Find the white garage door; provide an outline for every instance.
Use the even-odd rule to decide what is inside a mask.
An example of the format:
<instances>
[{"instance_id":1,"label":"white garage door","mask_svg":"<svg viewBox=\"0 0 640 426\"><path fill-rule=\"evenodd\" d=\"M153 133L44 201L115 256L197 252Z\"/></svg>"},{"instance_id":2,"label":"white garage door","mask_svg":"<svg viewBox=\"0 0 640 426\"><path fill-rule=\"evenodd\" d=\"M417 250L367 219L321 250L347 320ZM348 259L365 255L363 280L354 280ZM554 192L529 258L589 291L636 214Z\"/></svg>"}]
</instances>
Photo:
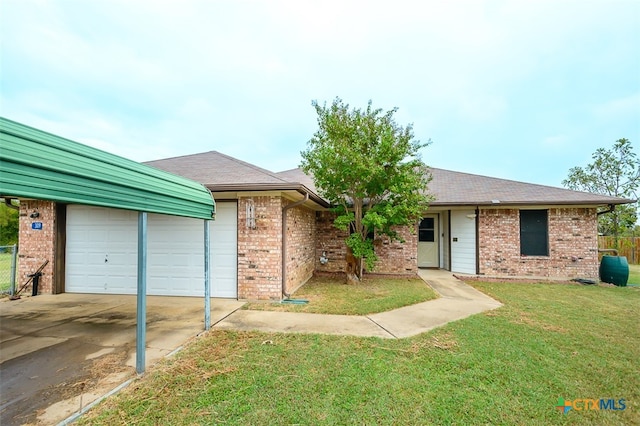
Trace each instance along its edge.
<instances>
[{"instance_id":1,"label":"white garage door","mask_svg":"<svg viewBox=\"0 0 640 426\"><path fill-rule=\"evenodd\" d=\"M67 208L66 292L129 294L136 294L137 252L137 212L104 208L72 205ZM202 296L204 292L203 220L153 214L148 215L148 266L147 293L151 295ZM235 203L218 203L217 208L218 213L211 226L212 297L237 297L237 236L236 232L237 210Z\"/></svg>"}]
</instances>

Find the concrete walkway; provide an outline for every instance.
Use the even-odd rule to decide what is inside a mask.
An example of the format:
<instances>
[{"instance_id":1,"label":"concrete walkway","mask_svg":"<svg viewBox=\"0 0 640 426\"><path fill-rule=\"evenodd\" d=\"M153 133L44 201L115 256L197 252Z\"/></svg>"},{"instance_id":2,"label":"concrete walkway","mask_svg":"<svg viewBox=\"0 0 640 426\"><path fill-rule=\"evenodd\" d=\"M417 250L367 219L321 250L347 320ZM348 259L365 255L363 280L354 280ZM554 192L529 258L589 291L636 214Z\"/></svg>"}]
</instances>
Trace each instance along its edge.
<instances>
[{"instance_id":1,"label":"concrete walkway","mask_svg":"<svg viewBox=\"0 0 640 426\"><path fill-rule=\"evenodd\" d=\"M452 273L444 270L419 270L419 275L439 294L441 298L390 311L366 316L331 315L281 312L238 310L213 326L217 329L238 330L255 330L269 332L289 332L360 336L365 337L402 338L420 334L453 321L502 306L499 302L476 290L454 277Z\"/></svg>"}]
</instances>

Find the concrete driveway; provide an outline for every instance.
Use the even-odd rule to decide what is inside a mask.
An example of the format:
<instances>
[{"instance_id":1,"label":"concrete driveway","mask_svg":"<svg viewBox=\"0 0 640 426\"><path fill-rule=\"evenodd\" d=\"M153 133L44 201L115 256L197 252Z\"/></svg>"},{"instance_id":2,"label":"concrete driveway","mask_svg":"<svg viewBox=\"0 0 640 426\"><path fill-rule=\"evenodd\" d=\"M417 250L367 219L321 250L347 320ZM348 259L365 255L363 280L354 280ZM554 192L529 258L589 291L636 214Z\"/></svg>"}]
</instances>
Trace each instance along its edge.
<instances>
[{"instance_id":1,"label":"concrete driveway","mask_svg":"<svg viewBox=\"0 0 640 426\"><path fill-rule=\"evenodd\" d=\"M3 299L0 303L0 425L15 425L27 423L54 424L68 417L126 380L135 376L136 296L117 295L61 294L29 297L14 301ZM148 296L147 301L147 339L146 362L147 367L178 348L204 329L204 302L203 298ZM212 299L212 323L219 321L244 304L234 300Z\"/></svg>"}]
</instances>

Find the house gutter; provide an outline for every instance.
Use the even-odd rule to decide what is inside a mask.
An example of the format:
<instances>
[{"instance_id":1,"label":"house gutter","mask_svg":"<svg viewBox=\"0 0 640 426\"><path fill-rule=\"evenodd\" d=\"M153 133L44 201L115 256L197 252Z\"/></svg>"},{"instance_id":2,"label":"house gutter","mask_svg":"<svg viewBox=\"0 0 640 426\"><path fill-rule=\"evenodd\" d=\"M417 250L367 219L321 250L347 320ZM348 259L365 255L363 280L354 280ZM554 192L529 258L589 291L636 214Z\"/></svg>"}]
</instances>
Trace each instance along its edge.
<instances>
[{"instance_id":1,"label":"house gutter","mask_svg":"<svg viewBox=\"0 0 640 426\"><path fill-rule=\"evenodd\" d=\"M287 219L287 211L302 204L309 200L309 193L305 191L303 199L298 201L291 204L286 205L282 210L282 224L281 228L282 236L281 235L282 247L281 251L282 257L282 273L281 292L284 297L289 298L291 295L286 293L286 280L287 276L286 269L287 247L287 231L286 227Z\"/></svg>"},{"instance_id":2,"label":"house gutter","mask_svg":"<svg viewBox=\"0 0 640 426\"><path fill-rule=\"evenodd\" d=\"M547 201L543 200L535 201L504 201L502 200L498 203L481 201L483 202L463 201L458 202L454 201L446 201L442 202L434 201L429 204L430 207L474 207L478 206L485 207L493 207L508 208L512 206L537 206L544 205L560 207L566 206L577 207L592 207L601 206L606 203L600 202L595 202L587 200L581 201ZM615 204L623 204L633 203L637 201L629 199L620 199L621 201ZM611 207L614 204L607 204Z\"/></svg>"}]
</instances>

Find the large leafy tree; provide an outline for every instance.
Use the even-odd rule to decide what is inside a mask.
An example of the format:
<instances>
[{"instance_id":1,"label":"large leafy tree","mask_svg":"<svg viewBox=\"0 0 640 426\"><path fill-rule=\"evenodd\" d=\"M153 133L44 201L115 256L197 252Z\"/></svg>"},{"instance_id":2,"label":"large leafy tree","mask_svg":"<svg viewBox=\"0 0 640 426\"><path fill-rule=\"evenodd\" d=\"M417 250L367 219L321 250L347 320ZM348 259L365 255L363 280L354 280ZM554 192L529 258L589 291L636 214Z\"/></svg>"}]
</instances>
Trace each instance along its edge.
<instances>
[{"instance_id":1,"label":"large leafy tree","mask_svg":"<svg viewBox=\"0 0 640 426\"><path fill-rule=\"evenodd\" d=\"M302 169L313 177L320 194L334 205L337 215L333 225L349 233L346 243L349 250L347 262L352 255L355 263L352 271L347 267L349 279L356 281L361 278L365 263L372 270L377 260L374 248L374 243L370 237L372 232L377 236L384 234L394 240L401 240L394 230L396 226L415 225L427 208L431 198L427 195L427 185L431 178L427 168L420 158L419 150L428 144L415 141L411 125L399 126L393 118L397 108L384 112L380 109L374 109L370 100L366 109L351 108L337 97L330 105L320 105L317 101L311 102L317 113L318 129L302 154Z\"/></svg>"},{"instance_id":2,"label":"large leafy tree","mask_svg":"<svg viewBox=\"0 0 640 426\"><path fill-rule=\"evenodd\" d=\"M611 149L598 148L592 155L593 162L584 167L575 167L570 169L567 179L563 180L562 184L568 188L617 197L635 199L637 198L637 191L640 186L640 161L637 157L629 140L624 138L616 141ZM604 235L614 235L616 246L619 236L633 229L637 219L637 212L638 202L617 206L613 212L599 216L598 227L598 232Z\"/></svg>"}]
</instances>

